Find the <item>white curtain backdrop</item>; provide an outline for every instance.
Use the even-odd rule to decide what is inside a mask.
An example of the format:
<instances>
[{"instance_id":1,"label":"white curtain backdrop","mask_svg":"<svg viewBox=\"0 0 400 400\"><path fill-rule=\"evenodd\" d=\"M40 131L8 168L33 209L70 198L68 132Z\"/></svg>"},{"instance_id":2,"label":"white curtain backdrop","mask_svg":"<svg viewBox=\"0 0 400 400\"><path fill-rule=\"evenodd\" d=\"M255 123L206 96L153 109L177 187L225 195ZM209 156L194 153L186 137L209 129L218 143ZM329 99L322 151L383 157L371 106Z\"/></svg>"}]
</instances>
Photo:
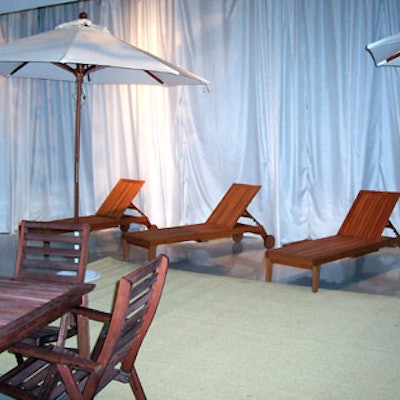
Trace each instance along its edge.
<instances>
[{"instance_id":1,"label":"white curtain backdrop","mask_svg":"<svg viewBox=\"0 0 400 400\"><path fill-rule=\"evenodd\" d=\"M365 46L369 43L400 31L400 2L395 0L101 0L90 0L78 3L44 8L0 16L0 40L4 43L54 28L58 24L75 18L85 9L94 23L107 26L114 35L211 81L209 94L200 87L157 88L142 86L93 86L85 88L86 98L83 108L81 158L81 215L93 213L120 177L142 179L146 182L136 202L159 227L204 221L233 182L260 184L262 188L249 210L280 243L336 233L359 189L400 190L400 96L400 71L395 68L376 68ZM21 219L47 220L73 216L74 85L62 82L0 78L0 232L14 232ZM393 224L400 225L399 207L395 209Z\"/></svg>"}]
</instances>

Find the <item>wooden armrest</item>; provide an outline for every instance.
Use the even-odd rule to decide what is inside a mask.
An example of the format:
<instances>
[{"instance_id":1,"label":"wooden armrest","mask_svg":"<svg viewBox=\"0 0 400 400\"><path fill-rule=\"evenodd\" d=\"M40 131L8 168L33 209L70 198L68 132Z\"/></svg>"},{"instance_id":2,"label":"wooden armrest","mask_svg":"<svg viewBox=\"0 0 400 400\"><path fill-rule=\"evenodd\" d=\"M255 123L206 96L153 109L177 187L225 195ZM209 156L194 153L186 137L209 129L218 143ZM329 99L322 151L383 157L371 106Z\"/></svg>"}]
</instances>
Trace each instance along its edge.
<instances>
[{"instance_id":1,"label":"wooden armrest","mask_svg":"<svg viewBox=\"0 0 400 400\"><path fill-rule=\"evenodd\" d=\"M53 363L71 366L91 372L98 373L101 371L101 364L98 363L90 359L82 357L76 352L63 348L55 346L47 347L38 347L22 343L18 343L10 348L10 352L16 353Z\"/></svg>"},{"instance_id":2,"label":"wooden armrest","mask_svg":"<svg viewBox=\"0 0 400 400\"><path fill-rule=\"evenodd\" d=\"M88 318L102 322L106 323L111 321L111 314L102 311L89 308L80 306L77 307L74 307L71 311L72 313L77 314L88 317Z\"/></svg>"}]
</instances>

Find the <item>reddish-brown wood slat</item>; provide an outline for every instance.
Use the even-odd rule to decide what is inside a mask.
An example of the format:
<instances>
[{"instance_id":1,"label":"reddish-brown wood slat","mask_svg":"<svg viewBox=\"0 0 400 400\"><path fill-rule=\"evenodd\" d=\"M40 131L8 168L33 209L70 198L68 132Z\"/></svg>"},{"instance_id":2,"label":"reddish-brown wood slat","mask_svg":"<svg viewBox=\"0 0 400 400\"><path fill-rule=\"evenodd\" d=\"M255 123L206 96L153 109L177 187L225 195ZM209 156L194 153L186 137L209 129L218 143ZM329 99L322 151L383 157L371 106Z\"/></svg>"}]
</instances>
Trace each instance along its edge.
<instances>
[{"instance_id":1,"label":"reddish-brown wood slat","mask_svg":"<svg viewBox=\"0 0 400 400\"><path fill-rule=\"evenodd\" d=\"M143 185L145 181L139 180L120 179L116 185L104 201L96 213L97 216L102 216L109 217L115 219L121 218L124 213L139 191Z\"/></svg>"},{"instance_id":2,"label":"reddish-brown wood slat","mask_svg":"<svg viewBox=\"0 0 400 400\"><path fill-rule=\"evenodd\" d=\"M246 209L257 193L260 190L261 186L255 185L239 184L237 183L232 185L218 204L207 220L205 224L214 224L221 225L232 228L234 227L238 220L244 213Z\"/></svg>"},{"instance_id":3,"label":"reddish-brown wood slat","mask_svg":"<svg viewBox=\"0 0 400 400\"><path fill-rule=\"evenodd\" d=\"M51 279L82 283L85 276L89 243L89 226L84 224L53 222L21 221L20 230L20 238L19 242L16 266L14 276L17 279L34 279L38 282ZM54 275L61 271L66 271L75 272L77 275L65 276Z\"/></svg>"},{"instance_id":4,"label":"reddish-brown wood slat","mask_svg":"<svg viewBox=\"0 0 400 400\"><path fill-rule=\"evenodd\" d=\"M380 238L384 229L397 202L400 194L396 192L368 191L362 189L359 193L343 223L337 235L344 236L359 237L365 239L369 239L376 240Z\"/></svg>"}]
</instances>

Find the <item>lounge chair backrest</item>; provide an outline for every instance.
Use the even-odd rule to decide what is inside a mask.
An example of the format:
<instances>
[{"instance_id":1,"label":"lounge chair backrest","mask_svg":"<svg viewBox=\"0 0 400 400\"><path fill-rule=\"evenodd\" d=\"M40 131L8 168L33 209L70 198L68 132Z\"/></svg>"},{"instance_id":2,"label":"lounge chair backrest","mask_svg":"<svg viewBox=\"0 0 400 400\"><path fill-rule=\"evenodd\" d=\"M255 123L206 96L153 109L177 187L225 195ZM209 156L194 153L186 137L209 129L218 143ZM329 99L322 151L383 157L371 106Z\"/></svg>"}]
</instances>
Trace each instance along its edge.
<instances>
[{"instance_id":1,"label":"lounge chair backrest","mask_svg":"<svg viewBox=\"0 0 400 400\"><path fill-rule=\"evenodd\" d=\"M245 212L248 206L259 190L262 186L256 185L240 184L234 183L229 189L209 217L206 223L223 225L232 228L235 226L239 219Z\"/></svg>"},{"instance_id":2,"label":"lounge chair backrest","mask_svg":"<svg viewBox=\"0 0 400 400\"><path fill-rule=\"evenodd\" d=\"M41 280L46 279L82 283L85 277L88 253L90 228L88 224L46 222L30 221L22 221L20 227L20 234L16 265L14 276L17 279L32 279Z\"/></svg>"},{"instance_id":3,"label":"lounge chair backrest","mask_svg":"<svg viewBox=\"0 0 400 400\"><path fill-rule=\"evenodd\" d=\"M114 187L110 193L104 201L96 213L97 216L101 216L110 217L116 219L121 218L124 213L131 203L145 182L141 180L120 179Z\"/></svg>"},{"instance_id":4,"label":"lounge chair backrest","mask_svg":"<svg viewBox=\"0 0 400 400\"><path fill-rule=\"evenodd\" d=\"M339 230L338 235L343 236L347 236L375 240L379 239L382 235L382 233L389 220L389 218L400 196L400 192L388 192L361 190L359 193Z\"/></svg>"}]
</instances>

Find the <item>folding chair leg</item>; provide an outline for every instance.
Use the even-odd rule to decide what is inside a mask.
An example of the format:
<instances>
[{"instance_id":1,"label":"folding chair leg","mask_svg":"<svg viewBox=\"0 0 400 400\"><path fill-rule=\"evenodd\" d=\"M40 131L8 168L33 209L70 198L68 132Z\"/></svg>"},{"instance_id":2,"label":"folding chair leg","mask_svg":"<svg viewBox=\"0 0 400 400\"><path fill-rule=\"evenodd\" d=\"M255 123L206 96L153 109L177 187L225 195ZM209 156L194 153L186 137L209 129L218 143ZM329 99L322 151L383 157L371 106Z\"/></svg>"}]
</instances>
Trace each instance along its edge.
<instances>
[{"instance_id":1,"label":"folding chair leg","mask_svg":"<svg viewBox=\"0 0 400 400\"><path fill-rule=\"evenodd\" d=\"M77 337L78 343L79 354L84 357L90 357L90 342L89 325L89 321L86 316L78 315L77 318L77 323L78 333ZM84 296L82 299L82 306L87 307L88 305L88 297Z\"/></svg>"},{"instance_id":2,"label":"folding chair leg","mask_svg":"<svg viewBox=\"0 0 400 400\"><path fill-rule=\"evenodd\" d=\"M67 392L71 399L76 399L78 400L83 398L81 392L78 387L74 379L71 371L68 366L59 364L58 366L57 364L57 369L61 376Z\"/></svg>"},{"instance_id":3,"label":"folding chair leg","mask_svg":"<svg viewBox=\"0 0 400 400\"><path fill-rule=\"evenodd\" d=\"M131 388L136 400L146 400L146 396L145 394L139 378L136 371L135 367L133 367L131 371L131 377L130 384Z\"/></svg>"}]
</instances>

